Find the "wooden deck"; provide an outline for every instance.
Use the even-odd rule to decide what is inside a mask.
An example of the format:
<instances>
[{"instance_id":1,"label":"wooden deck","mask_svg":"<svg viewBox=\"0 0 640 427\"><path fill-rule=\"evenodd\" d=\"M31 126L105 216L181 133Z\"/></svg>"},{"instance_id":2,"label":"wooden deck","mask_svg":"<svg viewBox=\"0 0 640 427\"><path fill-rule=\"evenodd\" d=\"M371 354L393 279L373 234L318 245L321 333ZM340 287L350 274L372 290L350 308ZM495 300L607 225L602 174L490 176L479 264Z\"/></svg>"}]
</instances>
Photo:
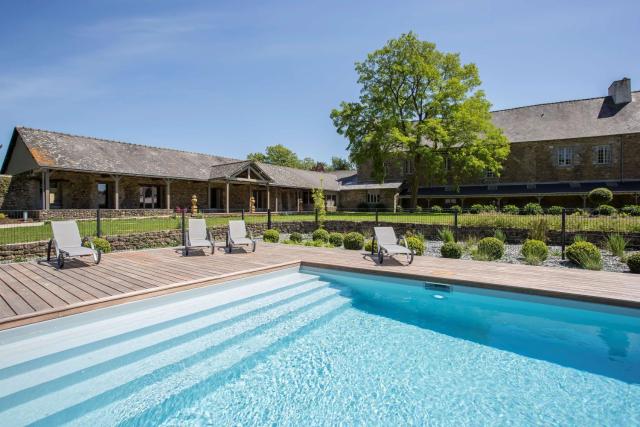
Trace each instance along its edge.
<instances>
[{"instance_id":1,"label":"wooden deck","mask_svg":"<svg viewBox=\"0 0 640 427\"><path fill-rule=\"evenodd\" d=\"M417 257L414 263L407 267L391 259L379 266L366 254L354 251L281 245L260 244L256 253L239 252L227 254L181 256L181 251L174 249L163 249L107 254L99 266L79 261L68 261L63 270L56 270L53 265L42 261L0 265L0 329L8 328L101 307L223 281L299 264L322 267L339 268L378 274L390 274L448 283L454 283L520 292L561 297L640 308L640 275L587 271L576 269L563 269L425 257Z\"/></svg>"}]
</instances>

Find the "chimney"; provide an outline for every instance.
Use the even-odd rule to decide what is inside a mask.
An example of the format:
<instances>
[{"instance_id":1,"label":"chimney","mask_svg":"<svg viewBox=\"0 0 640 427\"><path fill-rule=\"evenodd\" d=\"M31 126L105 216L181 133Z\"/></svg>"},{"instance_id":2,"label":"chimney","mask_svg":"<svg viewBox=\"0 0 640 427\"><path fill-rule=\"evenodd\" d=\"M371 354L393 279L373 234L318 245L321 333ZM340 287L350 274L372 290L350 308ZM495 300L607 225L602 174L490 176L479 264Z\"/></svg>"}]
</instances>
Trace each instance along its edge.
<instances>
[{"instance_id":1,"label":"chimney","mask_svg":"<svg viewBox=\"0 0 640 427\"><path fill-rule=\"evenodd\" d=\"M624 104L628 103L632 101L631 92L631 86L630 79L625 77L623 79L615 81L609 86L608 91L608 95L612 97L613 101L616 105L620 104Z\"/></svg>"}]
</instances>

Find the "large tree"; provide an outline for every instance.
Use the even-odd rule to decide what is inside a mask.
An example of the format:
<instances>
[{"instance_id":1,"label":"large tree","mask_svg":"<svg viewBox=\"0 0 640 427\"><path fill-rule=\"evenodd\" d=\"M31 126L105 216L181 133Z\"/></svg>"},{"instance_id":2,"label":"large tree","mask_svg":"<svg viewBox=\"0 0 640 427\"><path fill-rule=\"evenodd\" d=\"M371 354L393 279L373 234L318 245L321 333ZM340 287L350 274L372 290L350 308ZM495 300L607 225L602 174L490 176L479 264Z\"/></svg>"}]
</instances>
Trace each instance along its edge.
<instances>
[{"instance_id":1,"label":"large tree","mask_svg":"<svg viewBox=\"0 0 640 427\"><path fill-rule=\"evenodd\" d=\"M334 171L341 170L350 170L354 167L353 166L350 161L337 156L333 156L331 159L331 165L326 169Z\"/></svg>"},{"instance_id":2,"label":"large tree","mask_svg":"<svg viewBox=\"0 0 640 427\"><path fill-rule=\"evenodd\" d=\"M282 166L286 166L296 168L302 168L302 163L295 152L280 144L266 147L265 153L250 153L247 157L248 160L253 160L267 163Z\"/></svg>"},{"instance_id":3,"label":"large tree","mask_svg":"<svg viewBox=\"0 0 640 427\"><path fill-rule=\"evenodd\" d=\"M411 206L416 207L418 188L422 178L457 185L488 170L499 175L502 163L509 154L509 143L500 130L491 123L490 104L485 98L484 92L477 88L481 85L476 64L461 64L459 54L439 52L433 43L419 40L415 34L410 32L388 42L383 48L370 53L365 61L356 63L355 67L361 89L359 102L342 102L339 109L331 111L331 117L339 133L348 139L351 159L358 163L373 161L374 178L381 182L385 179L385 164L391 160L406 159L413 161L415 172L410 176Z\"/></svg>"}]
</instances>

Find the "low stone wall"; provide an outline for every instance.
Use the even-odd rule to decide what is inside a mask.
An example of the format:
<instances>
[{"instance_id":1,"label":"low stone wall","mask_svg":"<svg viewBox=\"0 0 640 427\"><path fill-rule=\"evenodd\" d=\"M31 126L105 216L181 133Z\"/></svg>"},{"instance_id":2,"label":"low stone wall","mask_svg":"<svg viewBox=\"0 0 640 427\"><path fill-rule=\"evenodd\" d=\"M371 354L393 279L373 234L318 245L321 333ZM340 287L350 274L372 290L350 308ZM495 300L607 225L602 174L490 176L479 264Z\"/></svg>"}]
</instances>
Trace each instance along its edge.
<instances>
[{"instance_id":1,"label":"low stone wall","mask_svg":"<svg viewBox=\"0 0 640 427\"><path fill-rule=\"evenodd\" d=\"M60 219L96 219L96 209L52 209L50 210L42 210L33 212L34 218L39 220ZM170 216L174 213L172 210L164 209L101 209L101 218L116 218L139 217Z\"/></svg>"}]
</instances>

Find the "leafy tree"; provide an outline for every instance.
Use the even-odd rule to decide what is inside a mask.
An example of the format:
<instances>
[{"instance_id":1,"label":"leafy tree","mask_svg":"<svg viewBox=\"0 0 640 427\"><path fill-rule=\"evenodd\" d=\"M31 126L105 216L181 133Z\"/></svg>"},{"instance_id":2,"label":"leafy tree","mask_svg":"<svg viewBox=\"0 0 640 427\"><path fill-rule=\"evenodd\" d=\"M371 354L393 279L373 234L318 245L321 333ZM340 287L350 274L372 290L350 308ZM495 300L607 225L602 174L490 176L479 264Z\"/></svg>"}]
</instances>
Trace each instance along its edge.
<instances>
[{"instance_id":1,"label":"leafy tree","mask_svg":"<svg viewBox=\"0 0 640 427\"><path fill-rule=\"evenodd\" d=\"M375 179L383 183L385 176L385 162L399 157L412 160L416 172L411 177L411 206L416 207L418 187L422 177L428 176L432 179L457 185L465 179L479 175L487 170L499 174L503 162L509 154L509 143L500 130L491 123L490 104L485 98L483 91L477 89L481 84L475 64L461 64L459 54L444 53L437 50L435 44L419 40L415 34L410 32L388 42L383 48L370 53L365 61L356 63L355 68L361 88L359 102L342 102L339 109L331 111L331 117L338 132L349 140L350 158L359 163L372 160Z\"/></svg>"},{"instance_id":2,"label":"leafy tree","mask_svg":"<svg viewBox=\"0 0 640 427\"><path fill-rule=\"evenodd\" d=\"M317 163L314 159L307 157L300 162L299 168L307 170L315 170L316 165Z\"/></svg>"},{"instance_id":3,"label":"leafy tree","mask_svg":"<svg viewBox=\"0 0 640 427\"><path fill-rule=\"evenodd\" d=\"M312 196L314 207L318 213L318 218L319 226L321 229L324 225L326 218L326 212L325 197L322 185L322 179L320 188L314 188L312 191Z\"/></svg>"},{"instance_id":4,"label":"leafy tree","mask_svg":"<svg viewBox=\"0 0 640 427\"><path fill-rule=\"evenodd\" d=\"M251 153L247 155L247 160L251 160L260 162L264 162L267 163L267 156L263 153L255 152L257 153Z\"/></svg>"},{"instance_id":5,"label":"leafy tree","mask_svg":"<svg viewBox=\"0 0 640 427\"><path fill-rule=\"evenodd\" d=\"M301 168L301 162L296 153L281 144L266 147L265 153L252 153L247 156L247 159L277 165L297 168Z\"/></svg>"},{"instance_id":6,"label":"leafy tree","mask_svg":"<svg viewBox=\"0 0 640 427\"><path fill-rule=\"evenodd\" d=\"M331 160L331 165L326 169L329 170L335 171L340 170L349 170L353 169L353 165L352 164L349 160L341 158L341 157L334 156Z\"/></svg>"}]
</instances>

